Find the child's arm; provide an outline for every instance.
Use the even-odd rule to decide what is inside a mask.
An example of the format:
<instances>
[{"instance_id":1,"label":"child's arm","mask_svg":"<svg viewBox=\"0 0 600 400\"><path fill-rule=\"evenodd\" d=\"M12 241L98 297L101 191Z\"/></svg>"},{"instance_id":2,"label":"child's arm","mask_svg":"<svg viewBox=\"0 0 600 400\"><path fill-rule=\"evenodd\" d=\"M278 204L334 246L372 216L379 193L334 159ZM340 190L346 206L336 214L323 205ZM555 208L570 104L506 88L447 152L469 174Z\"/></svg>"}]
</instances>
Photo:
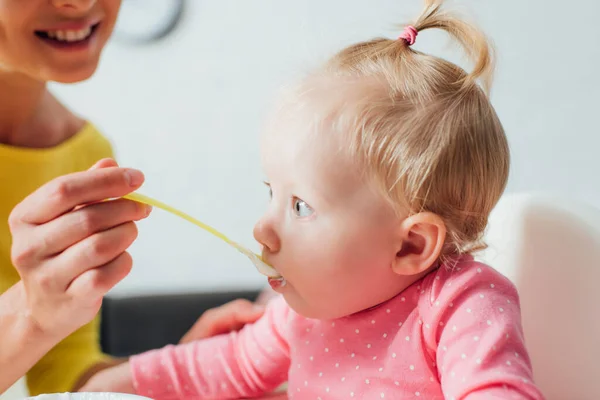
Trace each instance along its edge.
<instances>
[{"instance_id":1,"label":"child's arm","mask_svg":"<svg viewBox=\"0 0 600 400\"><path fill-rule=\"evenodd\" d=\"M286 380L289 366L289 351L285 331L288 320L289 309L282 298L271 303L264 316L254 324L245 326L241 331L183 345L168 346L163 349L149 352L130 358L130 370L133 384L138 394L157 399L204 398L235 398L254 397L272 391Z\"/></svg>"},{"instance_id":2,"label":"child's arm","mask_svg":"<svg viewBox=\"0 0 600 400\"><path fill-rule=\"evenodd\" d=\"M457 279L451 278L432 297L430 326L435 326L430 345L435 348L437 369L445 398L458 400L493 399L544 399L542 395L533 382L531 363L525 346L521 323L521 317L517 292L513 285L504 277L489 267L482 265L466 272L457 274Z\"/></svg>"}]
</instances>

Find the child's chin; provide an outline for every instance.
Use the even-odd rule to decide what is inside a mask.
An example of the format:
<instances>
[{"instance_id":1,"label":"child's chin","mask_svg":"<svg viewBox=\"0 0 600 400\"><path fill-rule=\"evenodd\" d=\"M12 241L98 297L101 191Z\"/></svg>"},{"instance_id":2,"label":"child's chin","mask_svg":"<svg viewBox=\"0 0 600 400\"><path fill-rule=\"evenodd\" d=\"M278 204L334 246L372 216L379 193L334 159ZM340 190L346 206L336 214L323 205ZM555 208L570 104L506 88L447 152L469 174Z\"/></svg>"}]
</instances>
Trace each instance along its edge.
<instances>
[{"instance_id":1,"label":"child's chin","mask_svg":"<svg viewBox=\"0 0 600 400\"><path fill-rule=\"evenodd\" d=\"M312 319L327 320L339 318L344 315L338 315L331 312L324 307L319 307L314 305L310 305L305 302L294 293L287 292L282 294L289 307L295 312L300 315L306 318Z\"/></svg>"}]
</instances>

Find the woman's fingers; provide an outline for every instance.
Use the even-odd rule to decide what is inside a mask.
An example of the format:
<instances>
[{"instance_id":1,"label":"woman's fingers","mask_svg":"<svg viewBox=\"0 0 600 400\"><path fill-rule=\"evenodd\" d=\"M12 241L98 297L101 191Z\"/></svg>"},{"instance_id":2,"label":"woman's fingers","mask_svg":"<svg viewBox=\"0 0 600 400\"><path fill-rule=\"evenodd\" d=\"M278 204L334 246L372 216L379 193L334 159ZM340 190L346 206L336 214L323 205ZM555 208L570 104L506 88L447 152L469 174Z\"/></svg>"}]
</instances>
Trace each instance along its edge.
<instances>
[{"instance_id":1,"label":"woman's fingers","mask_svg":"<svg viewBox=\"0 0 600 400\"><path fill-rule=\"evenodd\" d=\"M45 247L38 252L44 256L51 256L63 251L72 245L92 235L132 221L138 221L148 216L153 208L130 200L120 199L86 206L66 214L44 225L37 227L35 235L40 237L39 244Z\"/></svg>"},{"instance_id":2,"label":"woman's fingers","mask_svg":"<svg viewBox=\"0 0 600 400\"><path fill-rule=\"evenodd\" d=\"M92 302L101 300L107 292L128 275L132 268L132 257L128 252L124 252L113 260L101 266L87 270L73 279L66 291L74 298L84 299L89 298Z\"/></svg>"},{"instance_id":3,"label":"woman's fingers","mask_svg":"<svg viewBox=\"0 0 600 400\"><path fill-rule=\"evenodd\" d=\"M122 197L140 187L144 180L144 175L139 170L113 167L109 167L70 174L56 179L43 186L29 196L14 209L9 219L10 226L13 231L23 224L30 224L37 225L46 223L82 204L98 202L106 199Z\"/></svg>"},{"instance_id":4,"label":"woman's fingers","mask_svg":"<svg viewBox=\"0 0 600 400\"><path fill-rule=\"evenodd\" d=\"M88 169L91 170L104 168L113 167L118 167L118 163L113 159L109 158L104 158L106 159L102 159L97 162L91 167Z\"/></svg>"},{"instance_id":5,"label":"woman's fingers","mask_svg":"<svg viewBox=\"0 0 600 400\"><path fill-rule=\"evenodd\" d=\"M70 247L62 253L52 259L51 264L54 269L55 280L65 289L76 277L83 274L87 271L111 262L127 250L137 237L137 228L134 222L129 222L105 231L97 233Z\"/></svg>"}]
</instances>

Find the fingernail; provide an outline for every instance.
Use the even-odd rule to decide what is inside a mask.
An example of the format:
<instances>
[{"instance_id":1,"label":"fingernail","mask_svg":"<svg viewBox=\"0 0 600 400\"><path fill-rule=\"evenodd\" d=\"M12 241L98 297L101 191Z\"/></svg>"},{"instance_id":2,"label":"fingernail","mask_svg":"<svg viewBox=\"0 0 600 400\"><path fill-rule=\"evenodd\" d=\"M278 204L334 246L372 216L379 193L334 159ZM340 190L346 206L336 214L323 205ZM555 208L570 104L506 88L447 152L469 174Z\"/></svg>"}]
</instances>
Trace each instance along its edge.
<instances>
[{"instance_id":1,"label":"fingernail","mask_svg":"<svg viewBox=\"0 0 600 400\"><path fill-rule=\"evenodd\" d=\"M265 309L265 307L261 305L257 304L256 304L252 306L252 311L257 312L263 312Z\"/></svg>"},{"instance_id":2,"label":"fingernail","mask_svg":"<svg viewBox=\"0 0 600 400\"><path fill-rule=\"evenodd\" d=\"M145 205L145 213L144 217L145 217L149 216L153 209L153 207L149 205Z\"/></svg>"},{"instance_id":3,"label":"fingernail","mask_svg":"<svg viewBox=\"0 0 600 400\"><path fill-rule=\"evenodd\" d=\"M128 182L130 186L135 187L139 186L144 180L144 176L142 172L138 170L132 169L128 169L125 174Z\"/></svg>"}]
</instances>

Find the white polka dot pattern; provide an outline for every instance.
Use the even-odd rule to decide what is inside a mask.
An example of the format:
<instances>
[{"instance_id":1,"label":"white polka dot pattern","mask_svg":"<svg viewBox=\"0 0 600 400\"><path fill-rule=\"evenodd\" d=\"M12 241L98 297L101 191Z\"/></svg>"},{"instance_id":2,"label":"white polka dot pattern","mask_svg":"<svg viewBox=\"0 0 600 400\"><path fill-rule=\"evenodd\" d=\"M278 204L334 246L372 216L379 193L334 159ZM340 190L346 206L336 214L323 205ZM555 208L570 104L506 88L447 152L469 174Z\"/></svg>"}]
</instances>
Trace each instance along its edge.
<instances>
[{"instance_id":1,"label":"white polka dot pattern","mask_svg":"<svg viewBox=\"0 0 600 400\"><path fill-rule=\"evenodd\" d=\"M140 395L175 398L253 397L259 396L283 383L287 373L289 398L308 399L346 398L369 399L420 399L463 398L474 387L480 388L481 398L543 399L533 383L531 369L522 339L517 296L513 286L502 276L487 266L467 260L451 271L442 267L384 304L351 316L328 322L304 318L295 313L280 298L270 305L265 316L253 326L240 332L182 346L172 346L131 358L131 364L135 387Z\"/></svg>"}]
</instances>

